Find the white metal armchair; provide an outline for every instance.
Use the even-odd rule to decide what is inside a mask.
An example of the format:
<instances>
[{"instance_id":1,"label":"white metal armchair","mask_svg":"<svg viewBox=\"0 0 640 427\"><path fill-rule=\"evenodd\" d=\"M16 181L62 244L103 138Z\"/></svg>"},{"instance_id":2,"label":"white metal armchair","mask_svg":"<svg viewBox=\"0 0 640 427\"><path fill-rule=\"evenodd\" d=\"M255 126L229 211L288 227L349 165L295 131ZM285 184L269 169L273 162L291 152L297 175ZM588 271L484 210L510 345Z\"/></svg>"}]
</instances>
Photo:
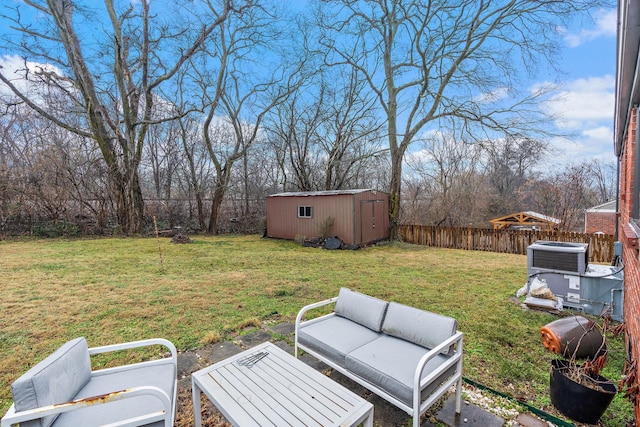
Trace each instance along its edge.
<instances>
[{"instance_id":1,"label":"white metal armchair","mask_svg":"<svg viewBox=\"0 0 640 427\"><path fill-rule=\"evenodd\" d=\"M66 343L15 381L11 386L14 403L1 421L1 427L8 427L19 423L21 427L102 426L160 426L171 427L174 421L177 389L177 353L174 345L167 340L158 338L92 348L88 348L85 338L80 337ZM169 357L92 371L90 356L98 354L150 346L161 345L170 351Z\"/></svg>"}]
</instances>

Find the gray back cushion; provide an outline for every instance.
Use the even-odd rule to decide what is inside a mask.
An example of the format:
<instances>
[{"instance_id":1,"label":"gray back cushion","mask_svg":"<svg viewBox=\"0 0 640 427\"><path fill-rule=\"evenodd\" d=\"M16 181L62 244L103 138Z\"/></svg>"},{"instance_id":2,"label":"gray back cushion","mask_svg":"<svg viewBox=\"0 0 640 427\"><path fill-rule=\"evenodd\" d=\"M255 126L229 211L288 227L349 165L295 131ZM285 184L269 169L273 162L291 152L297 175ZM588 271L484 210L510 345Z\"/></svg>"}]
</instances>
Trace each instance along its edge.
<instances>
[{"instance_id":1,"label":"gray back cushion","mask_svg":"<svg viewBox=\"0 0 640 427\"><path fill-rule=\"evenodd\" d=\"M342 288L339 293L338 299L336 303L335 310L336 315L346 318L377 332L380 332L382 324L388 304L388 302L344 288Z\"/></svg>"},{"instance_id":2,"label":"gray back cushion","mask_svg":"<svg viewBox=\"0 0 640 427\"><path fill-rule=\"evenodd\" d=\"M457 322L455 319L393 302L390 302L388 307L382 328L382 331L386 334L397 337L430 349L436 346L456 333L457 327Z\"/></svg>"},{"instance_id":3,"label":"gray back cushion","mask_svg":"<svg viewBox=\"0 0 640 427\"><path fill-rule=\"evenodd\" d=\"M66 343L42 361L33 367L19 378L12 384L11 389L16 411L21 411L70 401L88 383L91 373L91 367L87 343L85 337L80 337ZM37 420L21 423L21 427L48 427L55 421L56 415Z\"/></svg>"}]
</instances>

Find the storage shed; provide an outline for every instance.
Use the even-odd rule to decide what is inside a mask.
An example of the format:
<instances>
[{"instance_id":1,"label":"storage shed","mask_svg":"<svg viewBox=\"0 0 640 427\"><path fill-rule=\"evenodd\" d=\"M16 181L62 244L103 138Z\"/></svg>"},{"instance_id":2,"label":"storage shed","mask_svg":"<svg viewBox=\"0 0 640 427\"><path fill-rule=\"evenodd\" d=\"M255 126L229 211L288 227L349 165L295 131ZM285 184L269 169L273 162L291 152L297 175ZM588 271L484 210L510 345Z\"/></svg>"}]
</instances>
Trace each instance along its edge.
<instances>
[{"instance_id":1,"label":"storage shed","mask_svg":"<svg viewBox=\"0 0 640 427\"><path fill-rule=\"evenodd\" d=\"M309 239L321 236L326 224L333 222L333 226L328 231L328 235L336 236L346 243L353 245L365 244L389 238L388 199L388 194L370 189L355 189L353 190L342 190L280 193L267 196L266 201L267 229L266 233L267 237L293 240L298 235Z\"/></svg>"}]
</instances>

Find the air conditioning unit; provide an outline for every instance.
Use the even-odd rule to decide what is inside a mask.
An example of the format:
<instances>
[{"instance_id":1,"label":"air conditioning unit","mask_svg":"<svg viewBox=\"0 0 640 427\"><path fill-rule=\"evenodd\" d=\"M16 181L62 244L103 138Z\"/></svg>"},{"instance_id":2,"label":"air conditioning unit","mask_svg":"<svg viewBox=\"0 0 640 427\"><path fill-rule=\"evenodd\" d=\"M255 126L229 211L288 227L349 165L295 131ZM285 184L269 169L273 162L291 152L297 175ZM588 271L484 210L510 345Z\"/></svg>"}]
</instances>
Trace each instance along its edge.
<instances>
[{"instance_id":1,"label":"air conditioning unit","mask_svg":"<svg viewBox=\"0 0 640 427\"><path fill-rule=\"evenodd\" d=\"M527 267L529 279L529 286L534 278L544 281L553 294L557 297L562 298L562 305L571 308L577 309L589 314L598 315L606 308L611 308L611 315L614 320L622 321L623 297L623 274L621 268L603 265L588 265L589 249L589 244L562 242L538 241L527 248Z\"/></svg>"},{"instance_id":2,"label":"air conditioning unit","mask_svg":"<svg viewBox=\"0 0 640 427\"><path fill-rule=\"evenodd\" d=\"M547 241L538 241L527 248L528 262L528 268L530 271L549 271L566 272L584 274L587 268L589 255L588 244L582 243L555 242Z\"/></svg>"}]
</instances>

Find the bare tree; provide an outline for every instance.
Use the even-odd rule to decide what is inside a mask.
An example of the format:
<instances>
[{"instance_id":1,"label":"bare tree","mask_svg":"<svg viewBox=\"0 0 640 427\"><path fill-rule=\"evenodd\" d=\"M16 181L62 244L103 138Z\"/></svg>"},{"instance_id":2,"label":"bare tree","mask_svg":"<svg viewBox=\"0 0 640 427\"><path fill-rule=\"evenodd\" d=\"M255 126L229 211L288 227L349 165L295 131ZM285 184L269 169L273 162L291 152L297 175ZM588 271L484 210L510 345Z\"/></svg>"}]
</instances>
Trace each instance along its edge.
<instances>
[{"instance_id":1,"label":"bare tree","mask_svg":"<svg viewBox=\"0 0 640 427\"><path fill-rule=\"evenodd\" d=\"M189 200L193 197L195 201L195 206L198 228L202 232L206 231L207 227L207 220L205 202L205 191L213 173L209 164L206 150L202 134L201 123L197 122L196 119L190 116L186 116L179 119L179 140L185 157L186 169L185 173L188 188Z\"/></svg>"},{"instance_id":2,"label":"bare tree","mask_svg":"<svg viewBox=\"0 0 640 427\"><path fill-rule=\"evenodd\" d=\"M173 182L177 170L180 166L181 146L175 142L178 140L179 124L175 121L171 121L152 125L148 132L147 143L144 148L143 159L143 164L147 164L151 177L148 182L152 188L150 192L153 198L159 199L170 200L174 189Z\"/></svg>"},{"instance_id":3,"label":"bare tree","mask_svg":"<svg viewBox=\"0 0 640 427\"><path fill-rule=\"evenodd\" d=\"M504 139L497 139L482 142L481 146L484 152L484 169L491 191L490 197L491 201L488 207L488 214L492 216L502 216L518 210L522 210L521 201L515 196L520 188L528 179L533 167L541 161L547 153L547 144L539 140L528 138L514 138L508 137Z\"/></svg>"},{"instance_id":4,"label":"bare tree","mask_svg":"<svg viewBox=\"0 0 640 427\"><path fill-rule=\"evenodd\" d=\"M142 189L147 203L147 212L159 219L167 220L169 229L176 226L176 221L181 221L182 205L180 198L181 194L176 194L179 172L182 168L182 161L183 153L182 146L179 142L181 132L179 120L163 121L150 125L147 135L147 141L144 147L140 168L143 181ZM155 113L154 115L159 117L166 116L181 116L172 106L156 102L156 109L160 108L168 110L162 114ZM174 196L178 196L178 200L173 200Z\"/></svg>"},{"instance_id":5,"label":"bare tree","mask_svg":"<svg viewBox=\"0 0 640 427\"><path fill-rule=\"evenodd\" d=\"M616 167L614 163L606 163L598 159L593 159L587 166L590 173L593 175L594 185L598 195L597 203L604 203L614 199L616 195L617 178L616 173Z\"/></svg>"},{"instance_id":6,"label":"bare tree","mask_svg":"<svg viewBox=\"0 0 640 427\"><path fill-rule=\"evenodd\" d=\"M38 224L50 223L55 227L60 223L65 223L69 221L78 222L88 214L93 216L98 222L97 227L105 229L108 217L108 200L105 182L107 173L100 165L100 155L91 143L86 139L57 126L24 106L8 110L0 121L3 135L0 145L0 156L2 171L0 178L0 190L3 194L0 205L0 218L5 226L12 225L15 232L33 231L36 225L42 230L47 227Z\"/></svg>"},{"instance_id":7,"label":"bare tree","mask_svg":"<svg viewBox=\"0 0 640 427\"><path fill-rule=\"evenodd\" d=\"M382 139L383 124L375 116L374 100L365 90L366 84L352 68L323 70L310 77L301 90L276 109L268 126L270 140L278 159L284 182L283 189L304 191L319 190L335 190L354 187L359 182L365 182L366 169L373 158L386 152Z\"/></svg>"},{"instance_id":8,"label":"bare tree","mask_svg":"<svg viewBox=\"0 0 640 427\"><path fill-rule=\"evenodd\" d=\"M422 142L422 150L409 157L407 163L409 170L405 182L412 198L411 203L403 203L407 215L420 223L455 226L465 226L471 223L477 223L487 220L479 218L484 215L487 187L481 174L480 162L482 153L479 145L457 141L450 135L437 132Z\"/></svg>"},{"instance_id":9,"label":"bare tree","mask_svg":"<svg viewBox=\"0 0 640 427\"><path fill-rule=\"evenodd\" d=\"M304 51L301 58L286 57L292 51L287 48L285 41L293 33L287 33L277 21L278 17L263 3L252 3L240 14L235 14L223 22L219 22L214 32L220 42L210 47L206 63L192 63L192 75L201 89L206 116L203 122L204 143L215 173L209 222L207 232L218 234L218 216L231 180L233 167L263 135L262 125L266 115L276 106L286 100L300 84L302 71L306 65Z\"/></svg>"},{"instance_id":10,"label":"bare tree","mask_svg":"<svg viewBox=\"0 0 640 427\"><path fill-rule=\"evenodd\" d=\"M589 169L588 164L583 164L573 165L560 172L551 175L542 179L533 179L528 184L534 197L536 205L536 210L561 220L560 230L571 231L583 230L584 210L596 204L597 194L593 187L593 176Z\"/></svg>"},{"instance_id":11,"label":"bare tree","mask_svg":"<svg viewBox=\"0 0 640 427\"><path fill-rule=\"evenodd\" d=\"M366 90L366 81L360 79L361 75L354 69L348 69L336 74L330 75L333 81L344 82L331 91L331 102L327 104L326 120L321 124L320 129L319 141L325 154L325 180L324 189L329 190L348 188L356 179L361 166L368 163L369 159L386 151L380 147L383 124L376 118L374 106L375 101Z\"/></svg>"},{"instance_id":12,"label":"bare tree","mask_svg":"<svg viewBox=\"0 0 640 427\"><path fill-rule=\"evenodd\" d=\"M326 53L326 63L334 65L349 65L361 73L376 98L387 125L387 136L391 159L390 212L391 237L396 239L399 216L403 159L409 147L422 132L453 122L458 124L453 128L468 140L486 140L507 135L518 139L545 130L544 113L538 110L537 103L546 92L518 93L516 84L522 73L535 70L540 62L551 58L556 48L555 27L596 3L588 0L569 2L522 0L503 2L468 0L414 0L408 1L386 0L329 0L319 2L317 21L323 32L319 49Z\"/></svg>"},{"instance_id":13,"label":"bare tree","mask_svg":"<svg viewBox=\"0 0 640 427\"><path fill-rule=\"evenodd\" d=\"M216 172L210 218L207 232L214 234L218 234L218 217L222 203L230 182L232 169L235 163L243 158L252 145L262 137L261 125L265 115L276 105L288 96L293 89L289 84L278 79L271 80L268 84L256 86L243 93L237 76L231 73L230 78L233 82L229 92L225 91L220 99L223 107L219 110L225 112L225 118L214 123L214 112L219 111L218 107L211 107L204 125L204 138L207 150ZM245 109L258 107L255 115L250 122L243 120ZM260 97L266 102L260 105Z\"/></svg>"},{"instance_id":14,"label":"bare tree","mask_svg":"<svg viewBox=\"0 0 640 427\"><path fill-rule=\"evenodd\" d=\"M327 92L322 88L313 92L317 95L310 101L298 94L294 94L291 98L274 110L268 125L270 142L277 160L282 179L282 189L286 191L309 191L322 189L322 163L323 153L318 138L319 129L322 123L326 118L323 106Z\"/></svg>"},{"instance_id":15,"label":"bare tree","mask_svg":"<svg viewBox=\"0 0 640 427\"><path fill-rule=\"evenodd\" d=\"M20 192L16 188L15 170L20 161L21 157L17 152L17 147L13 140L12 132L19 118L14 110L14 114L6 114L0 115L0 215L0 235L4 234L7 230L7 225L10 217L15 216L15 206L18 205L16 198Z\"/></svg>"},{"instance_id":16,"label":"bare tree","mask_svg":"<svg viewBox=\"0 0 640 427\"><path fill-rule=\"evenodd\" d=\"M208 41L213 31L232 11L232 0L223 0L219 8L209 5L208 11L190 4L182 9L180 4L143 1L117 4L112 0L104 0L105 12L87 10L70 0L25 0L23 5L30 9L26 14L21 6L7 7L8 13L2 16L4 23L14 29L14 34L5 38L5 43L33 63L51 64L46 67L35 67L26 61L18 77L1 70L0 79L19 99L41 115L61 127L80 136L93 139L99 147L109 175L110 185L117 207L117 215L124 233L136 233L142 231L144 206L138 170L149 126L154 122L173 118L152 116L156 93L159 87L173 77ZM38 81L44 91L54 90L66 98L55 110L50 104L45 109L40 102L40 94L31 94L23 89L21 81ZM105 29L104 35L98 30L92 34L102 42L93 44L78 33L88 24L97 29ZM83 120L70 121L61 113L70 109L83 116ZM33 14L38 14L41 18L32 22L24 20ZM162 9L162 13L152 13L151 4ZM199 27L190 22L202 22Z\"/></svg>"}]
</instances>

